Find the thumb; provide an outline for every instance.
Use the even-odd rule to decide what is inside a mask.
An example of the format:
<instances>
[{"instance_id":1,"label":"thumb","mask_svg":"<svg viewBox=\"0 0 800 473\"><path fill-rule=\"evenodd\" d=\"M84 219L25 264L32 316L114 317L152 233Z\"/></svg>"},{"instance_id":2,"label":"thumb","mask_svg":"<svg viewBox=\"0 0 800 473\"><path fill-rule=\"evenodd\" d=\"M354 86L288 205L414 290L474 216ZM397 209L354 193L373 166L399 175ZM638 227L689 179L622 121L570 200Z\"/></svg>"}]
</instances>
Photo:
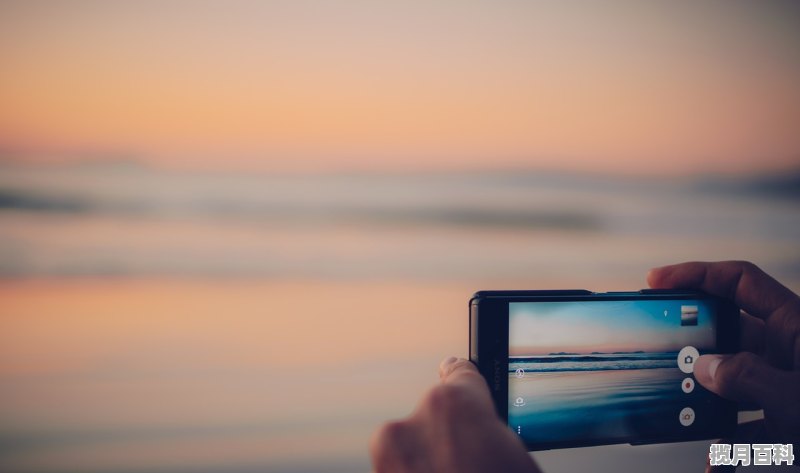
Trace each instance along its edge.
<instances>
[{"instance_id":1,"label":"thumb","mask_svg":"<svg viewBox=\"0 0 800 473\"><path fill-rule=\"evenodd\" d=\"M752 402L763 408L767 408L775 403L777 395L784 389L789 374L774 367L761 357L749 352L741 352L734 355L702 355L695 363L694 374L698 382L707 389L725 398L739 402Z\"/></svg>"},{"instance_id":2,"label":"thumb","mask_svg":"<svg viewBox=\"0 0 800 473\"><path fill-rule=\"evenodd\" d=\"M495 413L494 403L487 383L476 367L471 361L461 358L452 357L442 361L439 367L439 372L442 385L451 387L446 389L454 389L458 392L474 400L488 412Z\"/></svg>"},{"instance_id":3,"label":"thumb","mask_svg":"<svg viewBox=\"0 0 800 473\"><path fill-rule=\"evenodd\" d=\"M471 361L461 358L451 357L442 361L439 367L439 371L440 379L443 384L458 385L465 385L478 390L485 390L488 394L488 387L485 380L476 367Z\"/></svg>"}]
</instances>

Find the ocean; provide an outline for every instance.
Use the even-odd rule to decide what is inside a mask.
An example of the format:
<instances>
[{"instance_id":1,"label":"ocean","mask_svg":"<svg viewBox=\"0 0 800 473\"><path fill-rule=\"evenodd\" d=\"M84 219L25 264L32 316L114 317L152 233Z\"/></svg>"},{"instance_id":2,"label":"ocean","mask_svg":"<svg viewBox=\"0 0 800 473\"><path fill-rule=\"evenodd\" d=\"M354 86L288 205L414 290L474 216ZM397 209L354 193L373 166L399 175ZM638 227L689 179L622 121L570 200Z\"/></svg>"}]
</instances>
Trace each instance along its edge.
<instances>
[{"instance_id":1,"label":"ocean","mask_svg":"<svg viewBox=\"0 0 800 473\"><path fill-rule=\"evenodd\" d=\"M474 290L583 288L597 290L639 290L649 267L686 260L750 259L796 290L800 287L800 207L794 177L722 178L639 178L531 172L264 175L195 173L152 169L132 164L35 167L5 163L0 172L0 471L50 472L369 471L367 440L381 422L409 414L425 391L437 382L436 368L442 357L467 354L467 302ZM695 464L699 472L708 449L704 443L634 447L624 445L535 454L545 471L617 470L678 471ZM603 371L613 384L629 370ZM535 375L554 378L559 374L542 372Z\"/></svg>"},{"instance_id":2,"label":"ocean","mask_svg":"<svg viewBox=\"0 0 800 473\"><path fill-rule=\"evenodd\" d=\"M795 177L782 176L745 180L717 178L658 179L527 172L393 174L279 175L211 174L164 171L123 164L50 167L0 166L0 274L8 277L93 276L257 277L262 278L458 280L515 283L546 275L566 284L585 284L597 289L612 274L616 280L635 277L639 287L648 266L689 259L753 259L783 278L800 279L800 208Z\"/></svg>"}]
</instances>

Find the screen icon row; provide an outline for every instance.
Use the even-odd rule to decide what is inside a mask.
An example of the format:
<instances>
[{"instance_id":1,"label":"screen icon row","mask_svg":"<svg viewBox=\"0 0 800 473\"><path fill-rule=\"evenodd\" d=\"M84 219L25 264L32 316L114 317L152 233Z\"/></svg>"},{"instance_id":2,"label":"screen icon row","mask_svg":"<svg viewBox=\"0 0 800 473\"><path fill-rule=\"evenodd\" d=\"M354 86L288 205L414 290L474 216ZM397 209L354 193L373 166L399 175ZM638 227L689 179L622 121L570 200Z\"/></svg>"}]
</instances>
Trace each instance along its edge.
<instances>
[{"instance_id":1,"label":"screen icon row","mask_svg":"<svg viewBox=\"0 0 800 473\"><path fill-rule=\"evenodd\" d=\"M677 359L677 363L679 368L683 373L690 374L694 372L694 364L700 355L698 350L694 347L690 346L686 346L680 350ZM684 407L679 414L679 421L682 426L687 427L693 424L695 417L695 411L690 407ZM684 321L688 318L693 318L695 322L688 325L695 325L697 316L697 306L682 306L682 325L687 325ZM692 377L685 377L681 383L681 388L684 393L691 393L695 387L695 382Z\"/></svg>"}]
</instances>

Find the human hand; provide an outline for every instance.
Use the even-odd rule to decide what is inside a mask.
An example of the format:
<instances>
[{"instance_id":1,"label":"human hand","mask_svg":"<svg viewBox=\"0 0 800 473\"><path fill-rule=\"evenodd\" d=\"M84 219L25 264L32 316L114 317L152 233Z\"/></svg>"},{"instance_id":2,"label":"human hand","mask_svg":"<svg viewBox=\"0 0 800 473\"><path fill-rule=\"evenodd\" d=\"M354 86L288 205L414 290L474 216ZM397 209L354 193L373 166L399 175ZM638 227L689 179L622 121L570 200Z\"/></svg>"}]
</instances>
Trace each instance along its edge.
<instances>
[{"instance_id":1,"label":"human hand","mask_svg":"<svg viewBox=\"0 0 800 473\"><path fill-rule=\"evenodd\" d=\"M384 424L373 437L370 448L375 473L481 473L485 472L536 473L541 472L521 441L497 416L486 382L471 362L464 359L449 358L443 361L439 369L441 384L435 387L425 396L416 409L407 419Z\"/></svg>"},{"instance_id":2,"label":"human hand","mask_svg":"<svg viewBox=\"0 0 800 473\"><path fill-rule=\"evenodd\" d=\"M699 289L711 294L732 299L744 311L740 316L741 336L739 353L732 355L703 355L696 361L694 372L698 382L709 390L729 399L748 404L754 404L764 410L764 420L757 425L741 425L737 437L747 433L758 438L736 439L742 443L793 443L796 447L800 441L800 353L800 297L751 263L731 261L715 263L693 262L653 269L648 275L648 283L653 288L674 289Z\"/></svg>"}]
</instances>

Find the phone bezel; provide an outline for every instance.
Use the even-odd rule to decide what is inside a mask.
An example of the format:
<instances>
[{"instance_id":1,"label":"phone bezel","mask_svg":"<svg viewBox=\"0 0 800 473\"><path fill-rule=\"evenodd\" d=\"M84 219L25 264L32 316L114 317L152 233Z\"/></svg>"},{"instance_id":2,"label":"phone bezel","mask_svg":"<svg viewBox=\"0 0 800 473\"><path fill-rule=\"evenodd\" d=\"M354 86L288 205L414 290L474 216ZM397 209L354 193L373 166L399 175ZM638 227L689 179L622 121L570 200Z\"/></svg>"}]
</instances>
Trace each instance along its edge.
<instances>
[{"instance_id":1,"label":"phone bezel","mask_svg":"<svg viewBox=\"0 0 800 473\"><path fill-rule=\"evenodd\" d=\"M736 353L739 347L739 309L732 301L698 291L684 290L659 290L646 289L636 292L595 293L587 290L477 291L470 301L470 358L487 381L498 413L507 425L508 418L508 303L519 302L661 300L689 299L704 300L712 299L718 308L717 321L717 353ZM653 438L635 437L620 437L573 441L526 443L526 447L531 451L629 443L633 445L690 441L724 437L731 434L736 428L738 407L736 403L718 397L716 414L720 415L720 421L709 431L688 431L679 435L663 434Z\"/></svg>"}]
</instances>

